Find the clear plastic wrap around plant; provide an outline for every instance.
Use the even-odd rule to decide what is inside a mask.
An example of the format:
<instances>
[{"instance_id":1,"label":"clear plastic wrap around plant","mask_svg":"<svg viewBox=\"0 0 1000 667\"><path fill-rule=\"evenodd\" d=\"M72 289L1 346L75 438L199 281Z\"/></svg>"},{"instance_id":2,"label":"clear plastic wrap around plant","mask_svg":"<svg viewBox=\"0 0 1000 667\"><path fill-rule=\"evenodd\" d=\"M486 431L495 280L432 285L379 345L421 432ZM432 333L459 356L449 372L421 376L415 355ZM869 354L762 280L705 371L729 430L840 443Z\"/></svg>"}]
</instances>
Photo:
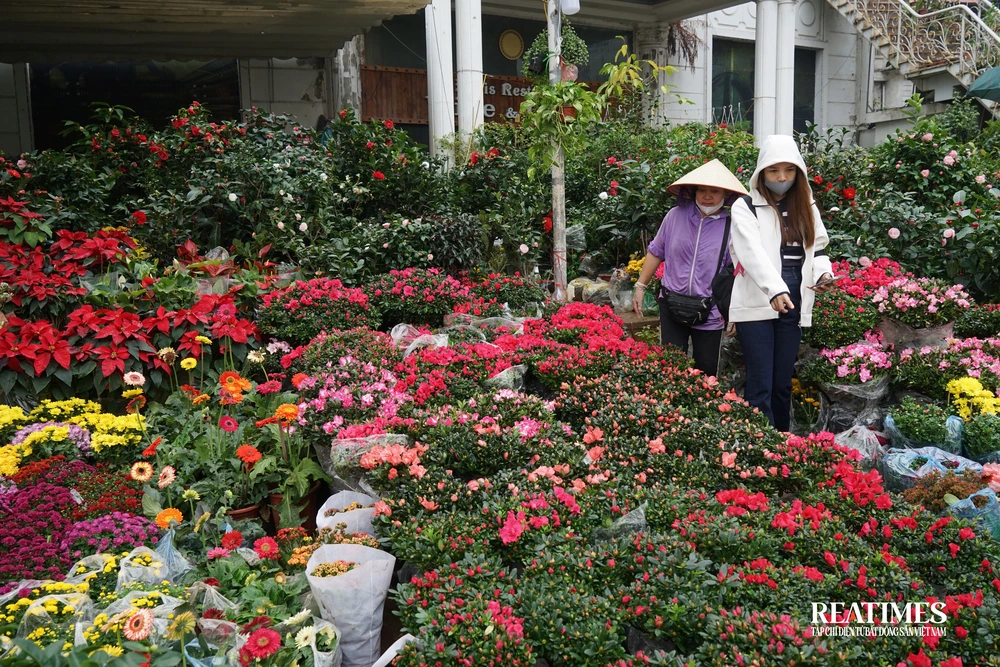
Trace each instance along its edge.
<instances>
[{"instance_id":1,"label":"clear plastic wrap around plant","mask_svg":"<svg viewBox=\"0 0 1000 667\"><path fill-rule=\"evenodd\" d=\"M848 430L855 425L879 427L882 422L882 409L878 406L888 393L890 379L886 376L870 382L857 385L851 384L833 384L820 382L820 417L817 423L822 429L836 433Z\"/></svg>"},{"instance_id":2,"label":"clear plastic wrap around plant","mask_svg":"<svg viewBox=\"0 0 1000 667\"><path fill-rule=\"evenodd\" d=\"M486 336L479 328L466 324L454 324L437 330L438 335L439 334L448 336L449 340L453 344L466 341L471 342L482 342L486 340Z\"/></svg>"},{"instance_id":3,"label":"clear plastic wrap around plant","mask_svg":"<svg viewBox=\"0 0 1000 667\"><path fill-rule=\"evenodd\" d=\"M224 646L238 634L239 627L236 623L222 619L213 619L199 618L197 622L198 629L208 644L220 648Z\"/></svg>"},{"instance_id":4,"label":"clear plastic wrap around plant","mask_svg":"<svg viewBox=\"0 0 1000 667\"><path fill-rule=\"evenodd\" d=\"M418 642L417 638L410 634L406 634L399 639L394 643L389 648L371 667L389 667L394 659L395 659L406 645L412 642Z\"/></svg>"},{"instance_id":5,"label":"clear plastic wrap around plant","mask_svg":"<svg viewBox=\"0 0 1000 667\"><path fill-rule=\"evenodd\" d=\"M583 292L583 298L584 302L599 305L611 305L611 300L609 290L610 283L602 280L597 280L584 287Z\"/></svg>"},{"instance_id":6,"label":"clear plastic wrap around plant","mask_svg":"<svg viewBox=\"0 0 1000 667\"><path fill-rule=\"evenodd\" d=\"M996 463L1000 463L1000 451L994 451L981 455L971 458L976 462L981 464Z\"/></svg>"},{"instance_id":7,"label":"clear plastic wrap around plant","mask_svg":"<svg viewBox=\"0 0 1000 667\"><path fill-rule=\"evenodd\" d=\"M167 566L156 552L146 547L136 547L119 563L118 581L116 590L121 591L124 586L137 582L156 585L165 580L169 580L169 570Z\"/></svg>"},{"instance_id":8,"label":"clear plastic wrap around plant","mask_svg":"<svg viewBox=\"0 0 1000 667\"><path fill-rule=\"evenodd\" d=\"M423 347L448 347L448 336L444 334L433 334L425 333L411 325L402 323L397 325L391 330L390 335L398 348L402 349L404 358Z\"/></svg>"},{"instance_id":9,"label":"clear plastic wrap around plant","mask_svg":"<svg viewBox=\"0 0 1000 667\"><path fill-rule=\"evenodd\" d=\"M403 357L405 358L421 349L429 347L438 348L448 347L449 342L449 338L447 334L423 334L410 342L403 352Z\"/></svg>"},{"instance_id":10,"label":"clear plastic wrap around plant","mask_svg":"<svg viewBox=\"0 0 1000 667\"><path fill-rule=\"evenodd\" d=\"M93 618L96 612L95 604L86 593L64 593L44 596L32 601L24 611L17 633L18 638L28 638L32 633L41 628L52 629L67 629L78 623L89 623Z\"/></svg>"},{"instance_id":11,"label":"clear plastic wrap around plant","mask_svg":"<svg viewBox=\"0 0 1000 667\"><path fill-rule=\"evenodd\" d=\"M82 558L78 561L68 570L68 574L64 581L71 584L78 584L86 582L92 577L102 573L109 563L114 558L109 554L96 554ZM0 598L0 607L2 607L2 598Z\"/></svg>"},{"instance_id":12,"label":"clear plastic wrap around plant","mask_svg":"<svg viewBox=\"0 0 1000 667\"><path fill-rule=\"evenodd\" d=\"M619 312L627 312L631 310L634 289L633 284L627 273L621 269L617 269L613 272L608 289L612 307Z\"/></svg>"},{"instance_id":13,"label":"clear plastic wrap around plant","mask_svg":"<svg viewBox=\"0 0 1000 667\"><path fill-rule=\"evenodd\" d=\"M936 447L929 446L915 449L906 449L890 448L882 462L881 471L888 489L897 491L913 487L917 480L933 472L943 474L949 471L960 473L965 470L972 470L977 473L982 473L982 466L968 459L944 451ZM916 468L910 466L920 458L927 460Z\"/></svg>"},{"instance_id":14,"label":"clear plastic wrap around plant","mask_svg":"<svg viewBox=\"0 0 1000 667\"><path fill-rule=\"evenodd\" d=\"M167 567L167 576L164 578L173 583L180 583L185 574L195 567L174 545L174 529L168 529L158 543L155 551Z\"/></svg>"},{"instance_id":15,"label":"clear plastic wrap around plant","mask_svg":"<svg viewBox=\"0 0 1000 667\"><path fill-rule=\"evenodd\" d=\"M378 496L364 478L365 470L360 467L360 458L375 446L387 446L397 444L406 445L409 441L407 436L399 434L381 434L358 438L335 439L330 447L315 447L320 465L332 478L331 489L336 490L349 490L374 496Z\"/></svg>"},{"instance_id":16,"label":"clear plastic wrap around plant","mask_svg":"<svg viewBox=\"0 0 1000 667\"><path fill-rule=\"evenodd\" d=\"M489 378L484 382L485 386L500 389L510 389L516 391L522 391L524 384L524 377L528 370L527 365L523 365L512 366Z\"/></svg>"},{"instance_id":17,"label":"clear plastic wrap around plant","mask_svg":"<svg viewBox=\"0 0 1000 667\"><path fill-rule=\"evenodd\" d=\"M236 552L248 565L252 567L258 564L262 560L253 549L242 547L236 550Z\"/></svg>"},{"instance_id":18,"label":"clear plastic wrap around plant","mask_svg":"<svg viewBox=\"0 0 1000 667\"><path fill-rule=\"evenodd\" d=\"M960 454L962 450L962 434L964 422L959 416L949 416L946 420L946 437L944 443L934 443L916 442L905 437L898 428L892 415L888 414L884 420L884 430L892 442L893 447L899 448L914 449L927 446L936 447L952 454Z\"/></svg>"},{"instance_id":19,"label":"clear plastic wrap around plant","mask_svg":"<svg viewBox=\"0 0 1000 667\"><path fill-rule=\"evenodd\" d=\"M995 539L1000 538L1000 504L994 491L990 488L986 488L948 507L946 513L959 518L974 520L986 534ZM976 507L973 498L982 497L987 499L986 504L981 507Z\"/></svg>"},{"instance_id":20,"label":"clear plastic wrap around plant","mask_svg":"<svg viewBox=\"0 0 1000 667\"><path fill-rule=\"evenodd\" d=\"M26 589L31 590L37 588L42 585L49 582L49 580L20 580L11 590L4 594L0 595L0 610L9 602L18 597L19 591ZM78 582L69 582L72 583L80 583Z\"/></svg>"},{"instance_id":21,"label":"clear plastic wrap around plant","mask_svg":"<svg viewBox=\"0 0 1000 667\"><path fill-rule=\"evenodd\" d=\"M379 657L384 602L392 580L395 558L384 551L358 545L324 545L315 551L307 563L306 572L312 593L320 608L322 618L336 625L340 631L344 667L370 667ZM355 568L341 575L332 577L316 577L311 574L319 564L335 562L339 560L356 563Z\"/></svg>"},{"instance_id":22,"label":"clear plastic wrap around plant","mask_svg":"<svg viewBox=\"0 0 1000 667\"><path fill-rule=\"evenodd\" d=\"M612 523L610 527L597 529L590 535L590 543L597 544L609 541L613 539L639 532L646 532L648 527L645 514L646 502L637 508L620 517Z\"/></svg>"},{"instance_id":23,"label":"clear plastic wrap around plant","mask_svg":"<svg viewBox=\"0 0 1000 667\"><path fill-rule=\"evenodd\" d=\"M919 329L914 328L900 322L886 318L884 318L878 328L882 334L885 345L894 345L897 352L909 348L936 347L944 346L949 338L954 338L954 323Z\"/></svg>"},{"instance_id":24,"label":"clear plastic wrap around plant","mask_svg":"<svg viewBox=\"0 0 1000 667\"><path fill-rule=\"evenodd\" d=\"M152 608L146 607L152 612L154 620L154 628L150 636L159 637L165 635L168 626L177 608L184 604L184 600L166 595L159 595L160 604ZM143 598L147 598L151 595L149 591L137 590L131 591L108 606L102 611L110 618L128 611L136 607L134 601Z\"/></svg>"},{"instance_id":25,"label":"clear plastic wrap around plant","mask_svg":"<svg viewBox=\"0 0 1000 667\"><path fill-rule=\"evenodd\" d=\"M479 330L486 328L496 329L502 327L509 330L516 335L523 333L524 321L530 318L507 316L485 317L477 317L464 313L452 313L445 316L444 321L447 327L468 326ZM448 328L439 330L440 333L446 333Z\"/></svg>"},{"instance_id":26,"label":"clear plastic wrap around plant","mask_svg":"<svg viewBox=\"0 0 1000 667\"><path fill-rule=\"evenodd\" d=\"M374 536L372 521L375 512L374 505L379 498L364 494L348 491L341 491L329 497L317 513L316 522L317 529L328 528L332 529L339 524L346 524L345 533L366 533ZM354 503L359 503L363 508L344 512L340 510ZM337 512L331 516L325 516L330 509Z\"/></svg>"},{"instance_id":27,"label":"clear plastic wrap around plant","mask_svg":"<svg viewBox=\"0 0 1000 667\"><path fill-rule=\"evenodd\" d=\"M836 444L858 450L862 456L862 463L867 467L877 467L886 455L886 450L879 441L879 433L861 425L857 425L835 436Z\"/></svg>"},{"instance_id":28,"label":"clear plastic wrap around plant","mask_svg":"<svg viewBox=\"0 0 1000 667\"><path fill-rule=\"evenodd\" d=\"M238 609L238 605L228 599L220 593L216 587L207 584L203 581L199 581L187 588L188 599L188 603L192 606L202 611L206 609L216 609L224 611Z\"/></svg>"},{"instance_id":29,"label":"clear plastic wrap around plant","mask_svg":"<svg viewBox=\"0 0 1000 667\"><path fill-rule=\"evenodd\" d=\"M584 225L577 225L567 226L565 231L566 245L566 249L569 251L583 252L587 249L586 242L586 233Z\"/></svg>"}]
</instances>

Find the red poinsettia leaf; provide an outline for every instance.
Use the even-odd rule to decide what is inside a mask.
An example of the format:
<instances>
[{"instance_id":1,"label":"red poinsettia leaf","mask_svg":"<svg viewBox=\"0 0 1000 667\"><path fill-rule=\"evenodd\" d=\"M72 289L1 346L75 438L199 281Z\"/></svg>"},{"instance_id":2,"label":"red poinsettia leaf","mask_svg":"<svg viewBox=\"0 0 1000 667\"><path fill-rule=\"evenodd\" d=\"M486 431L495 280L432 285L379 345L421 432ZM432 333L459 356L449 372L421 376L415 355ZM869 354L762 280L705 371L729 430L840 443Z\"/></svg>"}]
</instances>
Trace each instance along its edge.
<instances>
[{"instance_id":1,"label":"red poinsettia leaf","mask_svg":"<svg viewBox=\"0 0 1000 667\"><path fill-rule=\"evenodd\" d=\"M37 353L33 361L33 364L36 376L41 376L49 364L52 355L46 351Z\"/></svg>"}]
</instances>

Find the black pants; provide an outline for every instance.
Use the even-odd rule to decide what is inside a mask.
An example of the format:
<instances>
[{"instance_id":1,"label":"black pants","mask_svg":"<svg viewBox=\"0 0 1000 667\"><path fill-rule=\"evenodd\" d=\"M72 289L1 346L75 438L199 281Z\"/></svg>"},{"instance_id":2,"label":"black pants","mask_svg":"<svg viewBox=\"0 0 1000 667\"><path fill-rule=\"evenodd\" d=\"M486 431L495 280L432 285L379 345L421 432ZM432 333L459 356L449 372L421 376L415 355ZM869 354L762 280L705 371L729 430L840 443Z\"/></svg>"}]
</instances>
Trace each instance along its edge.
<instances>
[{"instance_id":1,"label":"black pants","mask_svg":"<svg viewBox=\"0 0 1000 667\"><path fill-rule=\"evenodd\" d=\"M790 426L791 398L792 381L801 335L799 324L801 305L801 265L783 267L782 277L789 290L795 309L774 319L737 323L736 328L743 352L747 376L745 397L752 407L758 407L778 431L788 431Z\"/></svg>"},{"instance_id":2,"label":"black pants","mask_svg":"<svg viewBox=\"0 0 1000 667\"><path fill-rule=\"evenodd\" d=\"M678 323L670 318L664 306L659 304L661 341L662 346L671 345L678 348L687 354L689 347L689 340L693 340L694 366L708 375L714 376L718 374L719 357L722 338L724 330L701 330Z\"/></svg>"}]
</instances>

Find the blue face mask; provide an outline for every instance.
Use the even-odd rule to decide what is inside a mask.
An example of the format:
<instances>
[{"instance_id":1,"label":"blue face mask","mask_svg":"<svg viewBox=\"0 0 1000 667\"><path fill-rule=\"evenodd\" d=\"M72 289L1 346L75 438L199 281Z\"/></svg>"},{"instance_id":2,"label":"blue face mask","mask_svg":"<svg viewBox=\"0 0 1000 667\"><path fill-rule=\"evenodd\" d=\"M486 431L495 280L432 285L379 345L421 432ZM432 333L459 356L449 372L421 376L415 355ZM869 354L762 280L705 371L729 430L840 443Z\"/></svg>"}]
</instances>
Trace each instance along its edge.
<instances>
[{"instance_id":1,"label":"blue face mask","mask_svg":"<svg viewBox=\"0 0 1000 667\"><path fill-rule=\"evenodd\" d=\"M795 182L795 178L782 182L772 181L765 179L765 185L769 190L778 195L783 195L789 191Z\"/></svg>"}]
</instances>

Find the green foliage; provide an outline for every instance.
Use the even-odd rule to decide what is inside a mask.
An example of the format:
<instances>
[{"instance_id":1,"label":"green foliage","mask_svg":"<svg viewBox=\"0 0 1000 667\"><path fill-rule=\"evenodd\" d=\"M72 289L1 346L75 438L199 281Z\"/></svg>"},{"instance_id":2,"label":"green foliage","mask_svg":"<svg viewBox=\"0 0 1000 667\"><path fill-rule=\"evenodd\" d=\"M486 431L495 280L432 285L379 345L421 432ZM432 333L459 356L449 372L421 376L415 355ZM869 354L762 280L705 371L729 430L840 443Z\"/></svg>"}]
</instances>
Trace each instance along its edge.
<instances>
[{"instance_id":1,"label":"green foliage","mask_svg":"<svg viewBox=\"0 0 1000 667\"><path fill-rule=\"evenodd\" d=\"M897 427L902 435L908 439L920 443L945 443L948 437L946 422L949 413L939 405L918 403L911 397L904 397L900 406L892 410L892 415Z\"/></svg>"},{"instance_id":2,"label":"green foliage","mask_svg":"<svg viewBox=\"0 0 1000 667\"><path fill-rule=\"evenodd\" d=\"M543 29L528 48L522 55L522 76L537 82L548 81L548 63L551 56L548 44L548 31ZM561 56L564 63L580 66L588 64L589 60L589 51L585 42L578 35L567 19L563 17L561 24ZM531 71L537 65L541 65L541 72Z\"/></svg>"},{"instance_id":3,"label":"green foliage","mask_svg":"<svg viewBox=\"0 0 1000 667\"><path fill-rule=\"evenodd\" d=\"M811 327L804 330L803 341L816 348L837 348L861 341L867 332L876 328L881 320L878 310L869 303L853 297L840 290L835 290L822 295L817 295L813 311L815 316Z\"/></svg>"},{"instance_id":4,"label":"green foliage","mask_svg":"<svg viewBox=\"0 0 1000 667\"><path fill-rule=\"evenodd\" d=\"M1000 451L1000 417L988 414L977 414L965 423L963 431L963 442L969 454L976 457Z\"/></svg>"},{"instance_id":5,"label":"green foliage","mask_svg":"<svg viewBox=\"0 0 1000 667\"><path fill-rule=\"evenodd\" d=\"M975 306L961 313L955 322L954 331L955 335L960 338L991 338L1000 336L1000 307L996 304L986 304L988 305Z\"/></svg>"}]
</instances>

